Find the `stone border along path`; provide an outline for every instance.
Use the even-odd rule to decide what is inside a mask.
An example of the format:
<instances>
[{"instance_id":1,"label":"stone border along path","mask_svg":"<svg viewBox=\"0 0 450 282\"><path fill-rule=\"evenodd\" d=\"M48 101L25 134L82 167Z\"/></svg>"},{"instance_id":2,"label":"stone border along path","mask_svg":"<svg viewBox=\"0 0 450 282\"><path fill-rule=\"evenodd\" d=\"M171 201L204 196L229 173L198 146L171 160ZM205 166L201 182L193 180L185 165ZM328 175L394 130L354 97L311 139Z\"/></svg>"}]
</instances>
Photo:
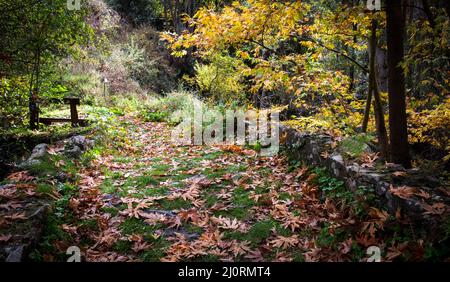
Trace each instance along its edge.
<instances>
[{"instance_id":1,"label":"stone border along path","mask_svg":"<svg viewBox=\"0 0 450 282\"><path fill-rule=\"evenodd\" d=\"M110 151L93 160L90 166L82 168L78 175L74 190L55 192L56 205L50 216L53 224L51 232L45 232L34 255L43 261L65 260L67 247L74 246L80 247L83 260L92 261L357 261L364 260L366 248L372 245L387 246L382 228L389 219L385 212L372 207L366 207L368 213L361 217L355 215L354 205L346 205L331 199L323 197L317 184L317 177L305 168L291 168L283 155L272 157L258 157L254 151L234 146L210 147L176 147L170 141L170 129L165 123L147 123L128 117L122 117L117 128L122 128L126 131L116 136ZM387 251L388 258L394 258L402 241L393 242L391 254ZM2 190L1 198L20 189L13 183L9 190ZM402 249L415 248L418 243L414 240ZM25 222L29 214L25 213L17 220ZM406 219L401 218L401 223L410 226ZM0 234L6 243L8 234Z\"/></svg>"},{"instance_id":2,"label":"stone border along path","mask_svg":"<svg viewBox=\"0 0 450 282\"><path fill-rule=\"evenodd\" d=\"M450 205L450 190L445 188L439 180L416 169L406 169L399 165L390 164L390 167L381 169L373 167L363 166L353 161L344 160L342 154L333 148L334 139L328 135L317 135L302 133L292 128L285 126L281 126L280 131L285 140L284 145L287 149L288 154L294 159L300 160L312 166L326 167L332 176L344 181L349 190L354 191L359 187L367 187L376 193L381 204L387 208L390 213L394 215L399 210L418 220L433 220L433 215L445 214L446 206Z\"/></svg>"}]
</instances>

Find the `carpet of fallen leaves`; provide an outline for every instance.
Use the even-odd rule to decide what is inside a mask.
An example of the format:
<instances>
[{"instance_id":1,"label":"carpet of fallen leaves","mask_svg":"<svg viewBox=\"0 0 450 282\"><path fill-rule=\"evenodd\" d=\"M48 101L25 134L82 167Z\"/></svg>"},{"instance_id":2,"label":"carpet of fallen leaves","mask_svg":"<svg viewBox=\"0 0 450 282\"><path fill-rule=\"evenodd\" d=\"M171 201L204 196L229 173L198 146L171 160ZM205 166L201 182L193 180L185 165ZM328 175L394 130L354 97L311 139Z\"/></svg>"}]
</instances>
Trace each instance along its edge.
<instances>
[{"instance_id":1,"label":"carpet of fallen leaves","mask_svg":"<svg viewBox=\"0 0 450 282\"><path fill-rule=\"evenodd\" d=\"M407 254L409 260L423 260L425 251L424 241L418 237L396 239L393 226L409 226L409 222L398 214L396 218L377 208L366 206L367 215L363 218L357 216L352 205L324 197L316 180L317 176L308 169L302 167L292 168L283 156L265 157L258 156L255 151L236 146L176 146L170 140L170 127L164 123L147 123L127 117L122 120L124 139L101 154L79 171L75 185L76 192L65 198L64 209L58 211L57 222L58 237L54 235L55 231L47 231L47 241L41 244L38 251L44 261L64 260L67 247L78 246L82 251L83 259L87 261L250 261L254 262L267 261L287 262L292 261L366 261L369 257L365 251L371 246L378 246L382 252L382 260L391 261ZM11 190L3 189L0 196L13 199L0 208L7 209L16 205ZM25 214L12 214L2 218L0 223L25 218ZM23 193L34 193L31 186L22 186ZM62 195L55 191L51 197L61 199ZM5 234L0 239L4 241L11 239ZM30 177L26 172L18 178Z\"/></svg>"}]
</instances>

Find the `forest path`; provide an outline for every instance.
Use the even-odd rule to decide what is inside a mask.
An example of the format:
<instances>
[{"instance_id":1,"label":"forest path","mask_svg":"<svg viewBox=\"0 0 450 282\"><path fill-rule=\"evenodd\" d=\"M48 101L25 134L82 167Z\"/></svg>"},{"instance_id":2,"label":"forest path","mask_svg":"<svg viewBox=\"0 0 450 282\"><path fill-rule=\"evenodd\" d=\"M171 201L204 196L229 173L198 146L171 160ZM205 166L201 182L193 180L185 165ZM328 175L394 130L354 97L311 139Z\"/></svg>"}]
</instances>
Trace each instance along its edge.
<instances>
[{"instance_id":1,"label":"forest path","mask_svg":"<svg viewBox=\"0 0 450 282\"><path fill-rule=\"evenodd\" d=\"M354 225L355 221L348 216L348 208L339 210L330 199L319 199L316 175L303 168L291 167L282 155L271 157L260 157L254 151L235 146L175 146L170 139L170 127L164 123L148 123L137 119L121 118L122 137L117 136L116 144L117 150L110 150L91 162L90 166L81 171L78 183L79 192L70 198L65 216L57 222L66 235L51 243L58 249L50 257L63 256L68 246L78 246L87 261L278 261L356 260L350 253L352 241L341 227ZM339 228L339 237L334 234Z\"/></svg>"}]
</instances>

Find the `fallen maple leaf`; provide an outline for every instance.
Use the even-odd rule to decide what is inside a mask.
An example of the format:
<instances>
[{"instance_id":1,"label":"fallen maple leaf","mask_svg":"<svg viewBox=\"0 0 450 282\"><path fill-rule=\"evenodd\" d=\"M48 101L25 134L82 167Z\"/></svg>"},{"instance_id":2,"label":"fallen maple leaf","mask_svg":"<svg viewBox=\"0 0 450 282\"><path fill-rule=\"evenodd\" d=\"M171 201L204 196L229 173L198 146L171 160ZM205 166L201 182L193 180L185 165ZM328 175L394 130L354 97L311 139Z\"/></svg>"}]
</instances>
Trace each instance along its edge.
<instances>
[{"instance_id":1,"label":"fallen maple leaf","mask_svg":"<svg viewBox=\"0 0 450 282\"><path fill-rule=\"evenodd\" d=\"M22 207L22 203L21 205L20 202L14 201L10 201L5 204L0 204L0 209L5 209L9 211L9 210L14 209L21 207Z\"/></svg>"},{"instance_id":2,"label":"fallen maple leaf","mask_svg":"<svg viewBox=\"0 0 450 282\"><path fill-rule=\"evenodd\" d=\"M135 242L132 247L132 250L137 253L141 251L149 249L151 246L151 244L149 244L146 242Z\"/></svg>"},{"instance_id":3,"label":"fallen maple leaf","mask_svg":"<svg viewBox=\"0 0 450 282\"><path fill-rule=\"evenodd\" d=\"M329 155L328 151L325 151L321 153L320 156L325 159L326 159L330 156Z\"/></svg>"},{"instance_id":4,"label":"fallen maple leaf","mask_svg":"<svg viewBox=\"0 0 450 282\"><path fill-rule=\"evenodd\" d=\"M386 255L386 259L387 261L391 261L398 257L402 255L404 250L406 249L409 243L410 242L404 242L395 246L394 247L394 242L392 246L388 248Z\"/></svg>"},{"instance_id":5,"label":"fallen maple leaf","mask_svg":"<svg viewBox=\"0 0 450 282\"><path fill-rule=\"evenodd\" d=\"M30 190L31 188L31 190L36 188L37 186L36 184L28 183L19 183L14 186L18 189Z\"/></svg>"},{"instance_id":6,"label":"fallen maple leaf","mask_svg":"<svg viewBox=\"0 0 450 282\"><path fill-rule=\"evenodd\" d=\"M6 235L0 235L0 242L5 242L9 241L12 237L12 235L10 234Z\"/></svg>"},{"instance_id":7,"label":"fallen maple leaf","mask_svg":"<svg viewBox=\"0 0 450 282\"><path fill-rule=\"evenodd\" d=\"M426 211L425 214L441 215L442 214L446 212L447 208L447 206L443 203L436 203L432 205L426 204L427 203L422 203L421 205L425 210Z\"/></svg>"},{"instance_id":8,"label":"fallen maple leaf","mask_svg":"<svg viewBox=\"0 0 450 282\"><path fill-rule=\"evenodd\" d=\"M285 249L295 246L299 242L298 235L294 235L289 237L285 237L280 235L274 239L269 242L273 247Z\"/></svg>"},{"instance_id":9,"label":"fallen maple leaf","mask_svg":"<svg viewBox=\"0 0 450 282\"><path fill-rule=\"evenodd\" d=\"M393 185L391 185L389 191L394 195L400 198L405 199L409 199L415 195L416 193L416 189L411 187L405 186L398 187L394 188Z\"/></svg>"},{"instance_id":10,"label":"fallen maple leaf","mask_svg":"<svg viewBox=\"0 0 450 282\"><path fill-rule=\"evenodd\" d=\"M244 257L247 259L251 260L253 262L260 262L264 261L264 258L261 251L258 248L257 250L251 251L248 252Z\"/></svg>"},{"instance_id":11,"label":"fallen maple leaf","mask_svg":"<svg viewBox=\"0 0 450 282\"><path fill-rule=\"evenodd\" d=\"M233 254L236 257L240 255L243 255L249 252L250 250L251 249L247 246L251 243L248 241L246 241L240 242L236 240L232 240L234 241L231 241L231 244L229 248L230 250Z\"/></svg>"},{"instance_id":12,"label":"fallen maple leaf","mask_svg":"<svg viewBox=\"0 0 450 282\"><path fill-rule=\"evenodd\" d=\"M293 258L288 254L284 252L277 252L274 262L292 262L293 260Z\"/></svg>"},{"instance_id":13,"label":"fallen maple leaf","mask_svg":"<svg viewBox=\"0 0 450 282\"><path fill-rule=\"evenodd\" d=\"M371 206L369 213L369 215L373 218L377 219L383 223L389 218L389 215L387 211L376 209L378 208L372 207Z\"/></svg>"},{"instance_id":14,"label":"fallen maple leaf","mask_svg":"<svg viewBox=\"0 0 450 282\"><path fill-rule=\"evenodd\" d=\"M370 168L374 167L375 163L375 162L379 157L379 153L363 153L360 158L363 163L361 166L361 167L365 167Z\"/></svg>"},{"instance_id":15,"label":"fallen maple leaf","mask_svg":"<svg viewBox=\"0 0 450 282\"><path fill-rule=\"evenodd\" d=\"M339 251L343 254L348 254L351 250L353 242L353 241L350 237L349 239L345 241L340 244Z\"/></svg>"},{"instance_id":16,"label":"fallen maple leaf","mask_svg":"<svg viewBox=\"0 0 450 282\"><path fill-rule=\"evenodd\" d=\"M145 218L145 222L150 225L154 225L161 222L165 222L167 219L168 218L164 215L156 213L146 213L143 212L139 213L140 217Z\"/></svg>"},{"instance_id":17,"label":"fallen maple leaf","mask_svg":"<svg viewBox=\"0 0 450 282\"><path fill-rule=\"evenodd\" d=\"M414 194L425 199L430 199L431 197L431 195L427 192L423 190L420 190Z\"/></svg>"},{"instance_id":18,"label":"fallen maple leaf","mask_svg":"<svg viewBox=\"0 0 450 282\"><path fill-rule=\"evenodd\" d=\"M243 152L243 151L242 147L235 145L229 145L227 146L223 146L223 151L228 152L237 153L239 154Z\"/></svg>"},{"instance_id":19,"label":"fallen maple leaf","mask_svg":"<svg viewBox=\"0 0 450 282\"><path fill-rule=\"evenodd\" d=\"M27 182L31 181L35 179L35 177L30 175L28 171L18 171L20 172L13 173L8 176L7 179L12 181L21 182Z\"/></svg>"},{"instance_id":20,"label":"fallen maple leaf","mask_svg":"<svg viewBox=\"0 0 450 282\"><path fill-rule=\"evenodd\" d=\"M404 171L397 171L392 173L393 176L402 177L407 175L408 174Z\"/></svg>"},{"instance_id":21,"label":"fallen maple leaf","mask_svg":"<svg viewBox=\"0 0 450 282\"><path fill-rule=\"evenodd\" d=\"M195 223L197 223L199 220L199 216L198 212L194 209L190 209L192 210L180 211L178 214L178 215L180 218L180 219L185 221L188 222L189 220Z\"/></svg>"},{"instance_id":22,"label":"fallen maple leaf","mask_svg":"<svg viewBox=\"0 0 450 282\"><path fill-rule=\"evenodd\" d=\"M243 231L246 229L245 224L244 224L235 218L233 219L227 218L220 216L218 217L213 217L211 218L212 222L217 223L219 228L227 230L239 230Z\"/></svg>"},{"instance_id":23,"label":"fallen maple leaf","mask_svg":"<svg viewBox=\"0 0 450 282\"><path fill-rule=\"evenodd\" d=\"M23 213L15 213L11 215L5 216L6 219L17 220L23 220L27 219L25 212L21 212Z\"/></svg>"}]
</instances>

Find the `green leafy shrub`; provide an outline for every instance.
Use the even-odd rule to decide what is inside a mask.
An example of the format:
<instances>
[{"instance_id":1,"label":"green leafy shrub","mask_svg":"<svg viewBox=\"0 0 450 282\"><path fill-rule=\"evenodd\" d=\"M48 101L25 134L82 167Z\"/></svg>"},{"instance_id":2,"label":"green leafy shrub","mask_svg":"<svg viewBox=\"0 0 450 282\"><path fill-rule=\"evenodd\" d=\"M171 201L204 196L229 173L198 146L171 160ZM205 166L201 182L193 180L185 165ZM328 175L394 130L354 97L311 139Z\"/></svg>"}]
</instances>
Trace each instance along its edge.
<instances>
[{"instance_id":1,"label":"green leafy shrub","mask_svg":"<svg viewBox=\"0 0 450 282\"><path fill-rule=\"evenodd\" d=\"M168 117L168 113L166 112L162 112L156 111L158 112L148 112L146 116L145 114L144 120L148 122L161 122L166 121Z\"/></svg>"},{"instance_id":2,"label":"green leafy shrub","mask_svg":"<svg viewBox=\"0 0 450 282\"><path fill-rule=\"evenodd\" d=\"M207 96L214 101L222 103L229 103L232 101L240 100L245 101L244 85L241 82L241 74L237 70L243 63L239 60L226 55L218 54L214 54L210 59L210 64L201 64L197 63L195 66L196 75L195 80L200 90L200 92Z\"/></svg>"},{"instance_id":3,"label":"green leafy shrub","mask_svg":"<svg viewBox=\"0 0 450 282\"><path fill-rule=\"evenodd\" d=\"M344 153L352 157L358 157L362 155L362 154L370 149L368 145L369 142L374 138L370 135L366 134L358 134L360 135L356 135L345 138L340 144L340 150Z\"/></svg>"}]
</instances>

